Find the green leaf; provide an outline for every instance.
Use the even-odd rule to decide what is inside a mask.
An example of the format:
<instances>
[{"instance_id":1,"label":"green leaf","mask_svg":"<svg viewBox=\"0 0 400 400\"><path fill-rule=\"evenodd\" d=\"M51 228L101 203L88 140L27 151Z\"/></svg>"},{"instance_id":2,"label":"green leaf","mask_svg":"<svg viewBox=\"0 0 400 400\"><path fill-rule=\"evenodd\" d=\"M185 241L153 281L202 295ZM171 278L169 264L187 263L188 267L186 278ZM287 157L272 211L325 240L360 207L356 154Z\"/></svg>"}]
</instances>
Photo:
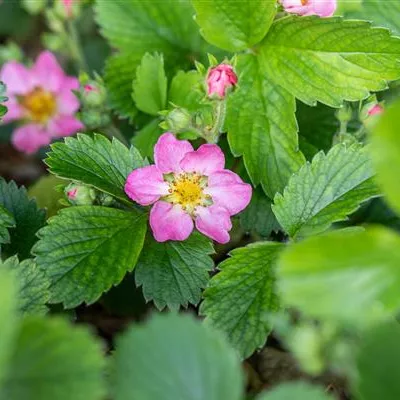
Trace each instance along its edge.
<instances>
[{"instance_id":1,"label":"green leaf","mask_svg":"<svg viewBox=\"0 0 400 400\"><path fill-rule=\"evenodd\" d=\"M135 271L136 284L143 286L143 293L146 301L153 300L157 308L161 311L165 306L176 311L181 306L187 307L189 303L197 305L201 298L202 288L206 288L209 278L209 272L213 267L213 260L208 256L214 252L211 242L206 238L198 233L194 233L185 242L170 241L163 243L156 242L149 234Z\"/></svg>"},{"instance_id":2,"label":"green leaf","mask_svg":"<svg viewBox=\"0 0 400 400\"><path fill-rule=\"evenodd\" d=\"M19 286L19 294L18 298L19 308L22 314L45 314L48 310L45 304L49 301L50 295L49 289L50 281L43 271L39 269L32 259L29 259L19 262L17 255L8 259L3 262L0 259L0 269L8 269L14 273L15 279Z\"/></svg>"},{"instance_id":3,"label":"green leaf","mask_svg":"<svg viewBox=\"0 0 400 400\"><path fill-rule=\"evenodd\" d=\"M136 79L133 83L133 99L135 100L137 108L143 112L155 116L166 107L167 93L167 86L168 84L164 68L164 60L163 56L157 53L153 55L146 53L143 57L141 62L136 71Z\"/></svg>"},{"instance_id":4,"label":"green leaf","mask_svg":"<svg viewBox=\"0 0 400 400\"><path fill-rule=\"evenodd\" d=\"M138 111L132 97L132 84L135 77L136 68L140 64L141 56L131 52L127 52L122 54L118 54L108 58L106 63L104 79L109 98L110 106L117 112L120 117L132 119L136 116Z\"/></svg>"},{"instance_id":5,"label":"green leaf","mask_svg":"<svg viewBox=\"0 0 400 400\"><path fill-rule=\"evenodd\" d=\"M283 195L277 193L272 208L280 224L291 237L302 237L323 232L329 228L332 223L345 220L349 214L357 210L362 203L380 194L372 180L374 173L367 149L357 144L347 148L344 144L337 144L326 156L322 151L314 157L312 164L308 163L301 168L299 172L293 175L284 191Z\"/></svg>"},{"instance_id":6,"label":"green leaf","mask_svg":"<svg viewBox=\"0 0 400 400\"><path fill-rule=\"evenodd\" d=\"M310 238L289 247L282 255L277 267L279 288L283 302L288 306L292 306L297 308L306 315L317 318L348 322L352 324L367 323L383 316L397 312L400 306L400 299L398 295L398 288L400 284L400 274L398 266L400 262L400 237L394 232L381 227L375 227L367 230L353 229L335 231Z\"/></svg>"},{"instance_id":7,"label":"green leaf","mask_svg":"<svg viewBox=\"0 0 400 400\"><path fill-rule=\"evenodd\" d=\"M271 200L259 189L255 190L254 189L251 201L247 208L240 215L240 220L242 228L247 231L254 231L263 237L268 237L273 231L277 231L281 229L279 224L277 221L275 216L272 211L271 204Z\"/></svg>"},{"instance_id":8,"label":"green leaf","mask_svg":"<svg viewBox=\"0 0 400 400\"><path fill-rule=\"evenodd\" d=\"M324 389L318 386L312 385L308 383L299 381L300 382L295 382L285 383L278 386L269 392L264 393L257 397L257 400L324 400L334 400L332 396L328 395Z\"/></svg>"},{"instance_id":9,"label":"green leaf","mask_svg":"<svg viewBox=\"0 0 400 400\"><path fill-rule=\"evenodd\" d=\"M40 241L36 245L33 251L36 256L37 265L45 271L51 282L50 291L51 295L50 302L55 303L62 302L66 308L72 308L83 302L90 304L96 301L101 294L120 282L128 271L132 271L135 266L144 242L147 226L146 215L135 210L126 211L97 206L70 207L60 211L59 215L50 219L49 224L39 232Z\"/></svg>"},{"instance_id":10,"label":"green leaf","mask_svg":"<svg viewBox=\"0 0 400 400\"><path fill-rule=\"evenodd\" d=\"M7 372L9 360L11 358L15 340L15 334L17 330L17 320L16 316L17 304L17 295L18 287L11 273L8 271L0 269L0 320L3 322L0 327L0 338L1 336L0 345L0 398L2 398L1 393L1 387L4 379Z\"/></svg>"},{"instance_id":11,"label":"green leaf","mask_svg":"<svg viewBox=\"0 0 400 400\"><path fill-rule=\"evenodd\" d=\"M204 77L197 71L192 70L187 72L179 71L173 78L170 86L168 98L170 102L177 106L184 108L190 111L195 111L202 107L201 101L204 97L205 93L200 90L202 83L204 86Z\"/></svg>"},{"instance_id":12,"label":"green leaf","mask_svg":"<svg viewBox=\"0 0 400 400\"><path fill-rule=\"evenodd\" d=\"M15 227L15 221L13 217L4 207L0 206L0 244L9 243L10 239L10 236L8 232L8 228Z\"/></svg>"},{"instance_id":13,"label":"green leaf","mask_svg":"<svg viewBox=\"0 0 400 400\"><path fill-rule=\"evenodd\" d=\"M243 358L247 358L258 348L264 345L271 328L268 322L268 314L274 312L278 309L278 300L274 290L274 266L277 256L283 248L282 244L270 242L261 242L233 250L229 259L221 263L218 267L222 272L214 276L204 294L205 299L201 306L200 313L206 316L206 321L215 327L225 332L231 343Z\"/></svg>"},{"instance_id":14,"label":"green leaf","mask_svg":"<svg viewBox=\"0 0 400 400\"><path fill-rule=\"evenodd\" d=\"M26 189L24 187L18 188L14 181L8 183L0 176L0 205L4 208L13 216L15 223L15 228L9 228L11 243L2 247L2 249L8 256L17 254L21 260L25 259L30 257L30 252L32 247L37 240L36 233L45 224L45 211L38 208L35 201L28 198Z\"/></svg>"},{"instance_id":15,"label":"green leaf","mask_svg":"<svg viewBox=\"0 0 400 400\"><path fill-rule=\"evenodd\" d=\"M387 88L386 81L400 78L400 39L390 36L389 31L379 28L372 28L368 22L345 20L339 17L333 18L303 17L291 16L278 20L273 24L267 37L263 42L259 51L264 74L272 79L302 101L311 105L318 101L334 107L339 107L344 100L357 101L366 98L370 91L379 91Z\"/></svg>"},{"instance_id":16,"label":"green leaf","mask_svg":"<svg viewBox=\"0 0 400 400\"><path fill-rule=\"evenodd\" d=\"M104 360L101 347L83 327L71 327L66 321L59 319L46 319L39 317L31 317L24 320L17 338L15 349L9 367L9 373L1 392L3 396L9 400L32 400L36 399L47 400L100 400L104 398L105 390L103 376Z\"/></svg>"},{"instance_id":17,"label":"green leaf","mask_svg":"<svg viewBox=\"0 0 400 400\"><path fill-rule=\"evenodd\" d=\"M112 46L124 51L129 52L141 57L146 53L160 52L164 54L165 58L175 64L188 65L190 59L197 58L196 53L203 53L206 49L205 43L200 36L198 28L193 19L194 10L189 0L147 0L122 0L117 1L100 1L96 3L97 21L101 28L102 33Z\"/></svg>"},{"instance_id":18,"label":"green leaf","mask_svg":"<svg viewBox=\"0 0 400 400\"><path fill-rule=\"evenodd\" d=\"M141 155L148 158L153 159L154 147L163 132L159 126L160 120L158 119L154 119L140 130L136 134L132 139L133 145L139 150Z\"/></svg>"},{"instance_id":19,"label":"green leaf","mask_svg":"<svg viewBox=\"0 0 400 400\"><path fill-rule=\"evenodd\" d=\"M192 0L196 13L196 21L200 26L202 35L210 43L225 50L233 52L247 49L260 42L266 35L274 19L277 9L275 0L256 0L248 1L226 0L215 0L211 1L197 0Z\"/></svg>"},{"instance_id":20,"label":"green leaf","mask_svg":"<svg viewBox=\"0 0 400 400\"><path fill-rule=\"evenodd\" d=\"M388 109L382 117L377 126L372 131L372 139L371 150L373 158L377 171L377 181L381 187L390 205L400 214L400 188L398 179L400 171L400 140L399 136L400 128L400 101Z\"/></svg>"},{"instance_id":21,"label":"green leaf","mask_svg":"<svg viewBox=\"0 0 400 400\"><path fill-rule=\"evenodd\" d=\"M224 337L213 331L190 316L169 314L155 316L144 326L133 326L117 343L115 357L115 392L113 397L117 400L152 400L156 399L169 400L219 400L223 399L238 400L242 398L242 391L243 379L239 361L235 353L227 344Z\"/></svg>"},{"instance_id":22,"label":"green leaf","mask_svg":"<svg viewBox=\"0 0 400 400\"><path fill-rule=\"evenodd\" d=\"M304 163L304 157L298 149L297 126L295 115L295 99L288 91L273 83L267 76L262 76L257 56L248 54L239 56L237 68L239 75L240 87L229 98L227 116L228 139L233 153L237 157L243 155L246 168L255 186L260 183L269 197L273 198L276 192L282 191L291 175Z\"/></svg>"},{"instance_id":23,"label":"green leaf","mask_svg":"<svg viewBox=\"0 0 400 400\"><path fill-rule=\"evenodd\" d=\"M400 356L400 345L399 341L400 333L400 328L397 322L391 321L387 324L379 324L363 335L358 353L357 360L358 374L359 378L356 385L361 398L364 400L389 399L396 399L400 398L400 384L398 378L398 368Z\"/></svg>"},{"instance_id":24,"label":"green leaf","mask_svg":"<svg viewBox=\"0 0 400 400\"><path fill-rule=\"evenodd\" d=\"M130 150L115 138L111 141L100 134L96 134L92 137L82 134L78 134L77 138L67 137L63 143L56 143L51 146L52 151L49 154L46 163L49 167L52 173L62 178L81 182L94 187L113 196L126 203L131 204L124 191L125 183L128 175L135 169L144 166L144 161L139 152L132 146Z\"/></svg>"}]
</instances>

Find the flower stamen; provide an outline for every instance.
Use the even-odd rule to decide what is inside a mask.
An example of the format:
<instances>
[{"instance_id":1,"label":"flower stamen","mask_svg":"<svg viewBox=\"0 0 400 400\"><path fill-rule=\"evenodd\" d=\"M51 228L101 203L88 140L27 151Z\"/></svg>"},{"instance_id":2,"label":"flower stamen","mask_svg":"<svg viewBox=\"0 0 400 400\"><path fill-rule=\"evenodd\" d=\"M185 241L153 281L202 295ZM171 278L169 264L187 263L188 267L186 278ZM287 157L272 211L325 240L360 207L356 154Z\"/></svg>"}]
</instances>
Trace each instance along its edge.
<instances>
[{"instance_id":1,"label":"flower stamen","mask_svg":"<svg viewBox=\"0 0 400 400\"><path fill-rule=\"evenodd\" d=\"M39 87L37 87L31 92L25 96L21 99L20 103L27 113L29 119L35 122L42 123L46 122L55 114L56 108L56 102L55 98L53 94Z\"/></svg>"}]
</instances>

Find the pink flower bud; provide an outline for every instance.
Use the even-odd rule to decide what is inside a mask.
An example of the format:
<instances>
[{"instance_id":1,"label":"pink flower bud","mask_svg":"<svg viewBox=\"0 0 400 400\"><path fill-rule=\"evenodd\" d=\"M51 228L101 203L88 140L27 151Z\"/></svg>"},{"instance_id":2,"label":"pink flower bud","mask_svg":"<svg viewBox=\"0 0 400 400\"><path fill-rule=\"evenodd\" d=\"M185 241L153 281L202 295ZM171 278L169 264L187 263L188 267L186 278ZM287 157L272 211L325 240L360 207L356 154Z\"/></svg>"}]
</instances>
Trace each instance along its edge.
<instances>
[{"instance_id":1,"label":"pink flower bud","mask_svg":"<svg viewBox=\"0 0 400 400\"><path fill-rule=\"evenodd\" d=\"M69 18L72 17L72 8L73 0L62 0L65 10L66 14Z\"/></svg>"},{"instance_id":2,"label":"pink flower bud","mask_svg":"<svg viewBox=\"0 0 400 400\"><path fill-rule=\"evenodd\" d=\"M328 17L332 16L335 12L337 7L337 0L280 0L280 2L284 8L286 12L297 14L302 16L317 15L321 17Z\"/></svg>"},{"instance_id":3,"label":"pink flower bud","mask_svg":"<svg viewBox=\"0 0 400 400\"><path fill-rule=\"evenodd\" d=\"M374 104L368 111L368 116L373 116L382 114L383 110L384 111L383 107L379 104Z\"/></svg>"},{"instance_id":4,"label":"pink flower bud","mask_svg":"<svg viewBox=\"0 0 400 400\"><path fill-rule=\"evenodd\" d=\"M211 97L217 96L220 98L225 98L227 89L237 86L238 78L232 66L227 64L221 64L216 67L211 68L208 74L207 80L208 96Z\"/></svg>"}]
</instances>

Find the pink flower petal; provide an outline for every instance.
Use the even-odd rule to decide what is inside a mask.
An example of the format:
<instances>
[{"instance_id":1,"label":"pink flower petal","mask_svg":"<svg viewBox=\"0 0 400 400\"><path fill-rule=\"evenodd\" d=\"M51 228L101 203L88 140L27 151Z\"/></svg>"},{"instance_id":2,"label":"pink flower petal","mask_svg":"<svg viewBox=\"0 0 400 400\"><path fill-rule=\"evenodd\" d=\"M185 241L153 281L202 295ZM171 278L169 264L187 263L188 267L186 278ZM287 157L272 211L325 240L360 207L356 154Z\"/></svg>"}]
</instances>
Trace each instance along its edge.
<instances>
[{"instance_id":1,"label":"pink flower petal","mask_svg":"<svg viewBox=\"0 0 400 400\"><path fill-rule=\"evenodd\" d=\"M76 95L72 92L70 88L62 88L60 92L56 95L57 101L57 107L58 111L62 114L71 115L75 113L79 110L80 106L79 100L78 99Z\"/></svg>"},{"instance_id":2,"label":"pink flower petal","mask_svg":"<svg viewBox=\"0 0 400 400\"><path fill-rule=\"evenodd\" d=\"M176 139L174 135L170 133L164 133L159 139L156 145L155 144L154 155L155 163L160 170L164 173L181 172L180 163L186 154L193 151L193 147L188 141L184 140L180 140Z\"/></svg>"},{"instance_id":3,"label":"pink flower petal","mask_svg":"<svg viewBox=\"0 0 400 400\"><path fill-rule=\"evenodd\" d=\"M56 58L52 53L48 51L43 51L39 56L36 61L35 65L33 66L32 71L35 81L36 85L45 89L52 92L58 92L62 87L65 79L65 75L63 70L60 66Z\"/></svg>"},{"instance_id":4,"label":"pink flower petal","mask_svg":"<svg viewBox=\"0 0 400 400\"><path fill-rule=\"evenodd\" d=\"M136 169L129 174L125 186L125 192L134 201L144 206L150 205L159 200L161 196L168 194L169 185L164 181L162 172L154 165Z\"/></svg>"},{"instance_id":5,"label":"pink flower petal","mask_svg":"<svg viewBox=\"0 0 400 400\"><path fill-rule=\"evenodd\" d=\"M225 159L224 155L222 151L217 145L211 144L204 144L195 151L187 153L184 157L180 164L183 171L188 172L196 172L207 176L211 174L216 171L223 170L225 163Z\"/></svg>"},{"instance_id":6,"label":"pink flower petal","mask_svg":"<svg viewBox=\"0 0 400 400\"><path fill-rule=\"evenodd\" d=\"M152 229L154 237L158 242L164 242L170 240L183 241L188 238L193 230L194 225L191 217L183 211L180 205L175 205L162 201L158 201L152 208L150 214L150 225Z\"/></svg>"},{"instance_id":7,"label":"pink flower petal","mask_svg":"<svg viewBox=\"0 0 400 400\"><path fill-rule=\"evenodd\" d=\"M205 190L206 193L211 195L214 204L225 208L229 211L230 215L235 215L247 207L251 199L252 193L252 189L251 185L244 183L238 175L228 170L224 170L219 172L216 172L209 176L208 182L208 186Z\"/></svg>"},{"instance_id":8,"label":"pink flower petal","mask_svg":"<svg viewBox=\"0 0 400 400\"><path fill-rule=\"evenodd\" d=\"M4 114L3 121L6 123L20 119L24 116L24 110L20 105L16 99L15 97L10 97L6 103L4 104L8 107L8 111L5 116Z\"/></svg>"},{"instance_id":9,"label":"pink flower petal","mask_svg":"<svg viewBox=\"0 0 400 400\"><path fill-rule=\"evenodd\" d=\"M13 145L20 151L28 154L32 154L38 151L42 147L47 145L51 142L51 138L44 130L42 126L38 125L31 124L27 124L18 128L13 132L12 141Z\"/></svg>"},{"instance_id":10,"label":"pink flower petal","mask_svg":"<svg viewBox=\"0 0 400 400\"><path fill-rule=\"evenodd\" d=\"M34 87L34 82L31 75L30 71L21 64L14 61L12 61L5 64L1 70L0 75L0 81L2 81L6 84L7 88L7 95L15 94L22 95L30 92Z\"/></svg>"},{"instance_id":11,"label":"pink flower petal","mask_svg":"<svg viewBox=\"0 0 400 400\"><path fill-rule=\"evenodd\" d=\"M228 243L230 239L229 231L231 230L232 226L229 213L226 209L215 205L209 207L197 207L197 217L195 221L196 227L200 232L214 240L222 244Z\"/></svg>"},{"instance_id":12,"label":"pink flower petal","mask_svg":"<svg viewBox=\"0 0 400 400\"><path fill-rule=\"evenodd\" d=\"M313 6L314 12L315 14L320 16L321 17L328 17L332 16L335 12L337 7L337 3L336 0L313 0Z\"/></svg>"},{"instance_id":13,"label":"pink flower petal","mask_svg":"<svg viewBox=\"0 0 400 400\"><path fill-rule=\"evenodd\" d=\"M84 126L81 121L80 121L73 116L65 115L59 115L54 118L50 121L48 125L47 130L52 137L60 137L69 136L74 134L84 129Z\"/></svg>"}]
</instances>

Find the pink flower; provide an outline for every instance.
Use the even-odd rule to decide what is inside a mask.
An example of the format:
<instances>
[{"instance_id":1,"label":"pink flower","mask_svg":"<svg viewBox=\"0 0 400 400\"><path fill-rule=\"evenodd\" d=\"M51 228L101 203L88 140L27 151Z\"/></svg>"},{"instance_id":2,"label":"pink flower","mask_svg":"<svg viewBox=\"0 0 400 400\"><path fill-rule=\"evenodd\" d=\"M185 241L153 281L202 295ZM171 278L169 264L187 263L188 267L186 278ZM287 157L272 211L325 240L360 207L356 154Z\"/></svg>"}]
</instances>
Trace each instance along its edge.
<instances>
[{"instance_id":1,"label":"pink flower","mask_svg":"<svg viewBox=\"0 0 400 400\"><path fill-rule=\"evenodd\" d=\"M330 17L335 13L337 5L337 0L280 0L280 1L286 12L297 14L302 16L317 15L321 17Z\"/></svg>"},{"instance_id":2,"label":"pink flower","mask_svg":"<svg viewBox=\"0 0 400 400\"><path fill-rule=\"evenodd\" d=\"M23 65L14 61L6 63L0 71L0 80L6 84L9 101L7 102L8 112L4 118L4 122L21 121L22 125L13 132L12 143L19 150L29 154L34 153L41 147L49 144L53 138L72 135L83 128L83 124L74 116L79 108L79 102L72 90L79 89L78 78L66 76L52 53L45 51L40 54L32 68L28 69Z\"/></svg>"},{"instance_id":3,"label":"pink flower","mask_svg":"<svg viewBox=\"0 0 400 400\"><path fill-rule=\"evenodd\" d=\"M368 111L368 116L373 116L382 114L382 113L384 110L384 108L379 104L374 104Z\"/></svg>"},{"instance_id":4,"label":"pink flower","mask_svg":"<svg viewBox=\"0 0 400 400\"><path fill-rule=\"evenodd\" d=\"M211 97L216 96L220 98L225 98L227 89L236 86L238 82L237 76L232 66L227 64L221 64L211 69L208 74L207 80L208 96Z\"/></svg>"},{"instance_id":5,"label":"pink flower","mask_svg":"<svg viewBox=\"0 0 400 400\"><path fill-rule=\"evenodd\" d=\"M183 241L189 237L195 226L202 233L220 243L226 243L231 239L228 232L232 227L230 217L240 212L249 204L252 193L251 186L243 182L239 176L228 170L224 169L225 159L221 149L215 144L204 144L195 151L189 142L177 140L173 134L166 133L161 136L156 145L154 154L155 164L134 170L128 177L124 190L131 199L144 206L153 205L150 214L150 223L155 239L160 242L171 240Z\"/></svg>"}]
</instances>

